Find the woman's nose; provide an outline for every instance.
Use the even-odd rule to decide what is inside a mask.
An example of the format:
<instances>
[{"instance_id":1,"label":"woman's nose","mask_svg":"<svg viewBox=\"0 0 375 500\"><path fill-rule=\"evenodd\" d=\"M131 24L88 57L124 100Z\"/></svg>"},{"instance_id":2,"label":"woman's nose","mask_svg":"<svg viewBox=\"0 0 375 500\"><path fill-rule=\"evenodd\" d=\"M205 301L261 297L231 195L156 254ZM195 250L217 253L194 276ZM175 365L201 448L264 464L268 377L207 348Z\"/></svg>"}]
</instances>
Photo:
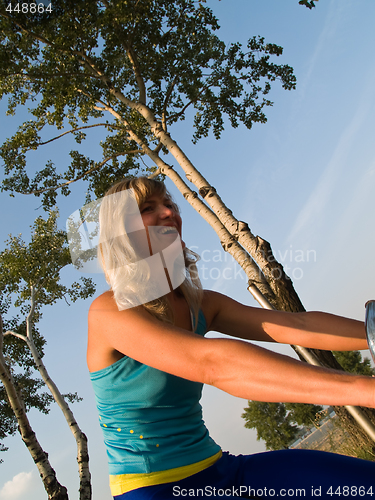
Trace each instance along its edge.
<instances>
[{"instance_id":1,"label":"woman's nose","mask_svg":"<svg viewBox=\"0 0 375 500\"><path fill-rule=\"evenodd\" d=\"M159 210L159 216L164 219L165 218L173 218L174 214L174 213L173 209L164 205L162 205Z\"/></svg>"}]
</instances>

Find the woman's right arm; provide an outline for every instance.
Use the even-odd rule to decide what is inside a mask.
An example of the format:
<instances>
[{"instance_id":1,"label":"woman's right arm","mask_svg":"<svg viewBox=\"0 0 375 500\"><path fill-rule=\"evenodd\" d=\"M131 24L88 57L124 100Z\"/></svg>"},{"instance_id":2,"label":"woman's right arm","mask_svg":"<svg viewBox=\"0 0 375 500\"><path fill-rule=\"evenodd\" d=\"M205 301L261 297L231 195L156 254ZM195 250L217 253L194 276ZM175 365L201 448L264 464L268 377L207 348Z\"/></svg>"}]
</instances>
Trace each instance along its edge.
<instances>
[{"instance_id":1,"label":"woman's right arm","mask_svg":"<svg viewBox=\"0 0 375 500\"><path fill-rule=\"evenodd\" d=\"M315 367L254 345L246 341L223 338L205 338L167 323L159 321L142 308L136 308L118 311L111 294L104 294L93 302L89 314L89 358L95 359L91 353L122 353L142 363L183 378L212 385L233 395L246 399L271 402L292 402L334 405L356 405L375 407L375 380L369 377L358 376L319 367Z\"/></svg>"}]
</instances>

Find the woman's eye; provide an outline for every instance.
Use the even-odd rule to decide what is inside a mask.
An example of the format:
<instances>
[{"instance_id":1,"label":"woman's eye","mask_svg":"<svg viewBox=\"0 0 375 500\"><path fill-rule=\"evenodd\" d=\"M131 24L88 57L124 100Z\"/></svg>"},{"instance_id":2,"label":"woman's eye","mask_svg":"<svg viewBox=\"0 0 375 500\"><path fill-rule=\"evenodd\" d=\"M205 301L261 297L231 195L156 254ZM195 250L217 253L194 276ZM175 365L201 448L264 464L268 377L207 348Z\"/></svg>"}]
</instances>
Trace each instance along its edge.
<instances>
[{"instance_id":1,"label":"woman's eye","mask_svg":"<svg viewBox=\"0 0 375 500\"><path fill-rule=\"evenodd\" d=\"M152 210L152 207L150 206L145 206L147 207L142 208L141 213L142 213Z\"/></svg>"}]
</instances>

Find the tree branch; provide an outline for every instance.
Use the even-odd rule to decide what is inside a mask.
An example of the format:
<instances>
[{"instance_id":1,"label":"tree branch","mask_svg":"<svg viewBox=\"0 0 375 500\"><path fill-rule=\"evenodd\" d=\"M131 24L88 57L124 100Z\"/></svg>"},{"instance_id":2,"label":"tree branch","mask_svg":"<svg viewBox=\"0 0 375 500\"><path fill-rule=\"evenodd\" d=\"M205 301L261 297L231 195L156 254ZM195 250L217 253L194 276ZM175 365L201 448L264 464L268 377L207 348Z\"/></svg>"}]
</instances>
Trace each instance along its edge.
<instances>
[{"instance_id":1,"label":"tree branch","mask_svg":"<svg viewBox=\"0 0 375 500\"><path fill-rule=\"evenodd\" d=\"M161 150L163 146L163 145L160 140L159 142L153 151L154 151L155 154L158 154Z\"/></svg>"},{"instance_id":2,"label":"tree branch","mask_svg":"<svg viewBox=\"0 0 375 500\"><path fill-rule=\"evenodd\" d=\"M177 76L175 76L169 87L164 101L161 119L162 125L166 133L167 131L167 123L166 119L167 109L168 102L172 94L173 90L174 87L177 81ZM161 149L161 144L160 147Z\"/></svg>"},{"instance_id":3,"label":"tree branch","mask_svg":"<svg viewBox=\"0 0 375 500\"><path fill-rule=\"evenodd\" d=\"M155 172L148 176L149 179L152 179L157 177L161 172L161 168L157 168L157 170Z\"/></svg>"},{"instance_id":4,"label":"tree branch","mask_svg":"<svg viewBox=\"0 0 375 500\"><path fill-rule=\"evenodd\" d=\"M174 120L177 119L185 113L188 107L197 102L199 98L205 91L214 86L215 86L216 81L211 83L212 84L204 85L201 90L196 97L196 98L191 100L182 108L180 112L174 114L168 117L168 121Z\"/></svg>"},{"instance_id":5,"label":"tree branch","mask_svg":"<svg viewBox=\"0 0 375 500\"><path fill-rule=\"evenodd\" d=\"M78 127L65 132L49 140L44 142L37 143L33 144L37 146L42 146L50 143L68 134L74 133L81 130L102 126L106 127L119 128L115 126L117 125L113 125L106 123L98 123L100 124L95 124L86 126ZM32 150L32 147L28 149L25 152Z\"/></svg>"},{"instance_id":6,"label":"tree branch","mask_svg":"<svg viewBox=\"0 0 375 500\"><path fill-rule=\"evenodd\" d=\"M143 154L141 150L130 150L113 155L107 158L100 163L94 166L74 179L67 181L56 186L46 188L38 190L31 191L23 194L41 194L48 191L53 191L69 185L81 179L95 171L99 169L109 161L112 159L129 154Z\"/></svg>"},{"instance_id":7,"label":"tree branch","mask_svg":"<svg viewBox=\"0 0 375 500\"><path fill-rule=\"evenodd\" d=\"M3 335L4 337L8 335L11 335L24 341L27 343L27 338L26 336L15 332L10 330L7 330Z\"/></svg>"},{"instance_id":8,"label":"tree branch","mask_svg":"<svg viewBox=\"0 0 375 500\"><path fill-rule=\"evenodd\" d=\"M133 68L134 73L139 90L139 102L143 104L146 104L146 89L144 81L142 76L140 70L139 64L134 51L131 47L127 49L127 54Z\"/></svg>"},{"instance_id":9,"label":"tree branch","mask_svg":"<svg viewBox=\"0 0 375 500\"><path fill-rule=\"evenodd\" d=\"M128 57L133 69L139 91L139 102L146 105L146 89L144 80L142 76L138 60L135 52L132 47L128 44L122 42L124 38L123 34L119 33L120 27L118 23L115 17L114 21L119 37L119 39L126 51ZM107 0L103 0L103 4L108 8L110 7ZM134 9L138 6L138 1L134 8Z\"/></svg>"},{"instance_id":10,"label":"tree branch","mask_svg":"<svg viewBox=\"0 0 375 500\"><path fill-rule=\"evenodd\" d=\"M35 296L36 294L36 290L35 286L31 285L30 290L31 288L31 294L30 303L31 301L30 309L29 313L26 319L26 335L29 341L33 341L32 334L32 322L35 310L36 304ZM39 284L40 279L39 277L38 282Z\"/></svg>"},{"instance_id":11,"label":"tree branch","mask_svg":"<svg viewBox=\"0 0 375 500\"><path fill-rule=\"evenodd\" d=\"M19 28L27 34L34 38L35 39L45 44L50 46L54 46L55 45L51 42L50 42L45 38L38 35L32 31L31 31L27 29L21 24L20 23L15 21L14 18L2 12L0 12L0 16L1 16L7 19L13 23Z\"/></svg>"},{"instance_id":12,"label":"tree branch","mask_svg":"<svg viewBox=\"0 0 375 500\"><path fill-rule=\"evenodd\" d=\"M63 76L66 77L81 76L79 77L85 76L90 76L90 77L99 79L101 78L93 73L89 75L85 73L80 73L62 72L55 74L45 74L45 73L38 79L37 80L37 76L28 74L24 72L20 72L18 73L0 74L0 78L14 77L19 76L26 77L25 80L27 80L27 79L32 82L40 82L40 79L49 80L49 79Z\"/></svg>"}]
</instances>

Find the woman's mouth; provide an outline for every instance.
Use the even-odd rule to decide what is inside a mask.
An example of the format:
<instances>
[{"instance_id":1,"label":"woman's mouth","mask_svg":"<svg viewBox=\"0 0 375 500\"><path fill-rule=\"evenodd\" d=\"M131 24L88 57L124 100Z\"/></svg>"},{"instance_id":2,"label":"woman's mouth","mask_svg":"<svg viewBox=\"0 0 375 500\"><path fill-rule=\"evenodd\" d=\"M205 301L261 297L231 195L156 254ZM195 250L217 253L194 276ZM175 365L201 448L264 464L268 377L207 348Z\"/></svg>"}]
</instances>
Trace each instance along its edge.
<instances>
[{"instance_id":1,"label":"woman's mouth","mask_svg":"<svg viewBox=\"0 0 375 500\"><path fill-rule=\"evenodd\" d=\"M172 226L162 226L158 231L159 234L164 234L162 235L169 234L175 234L178 232L176 227Z\"/></svg>"}]
</instances>

